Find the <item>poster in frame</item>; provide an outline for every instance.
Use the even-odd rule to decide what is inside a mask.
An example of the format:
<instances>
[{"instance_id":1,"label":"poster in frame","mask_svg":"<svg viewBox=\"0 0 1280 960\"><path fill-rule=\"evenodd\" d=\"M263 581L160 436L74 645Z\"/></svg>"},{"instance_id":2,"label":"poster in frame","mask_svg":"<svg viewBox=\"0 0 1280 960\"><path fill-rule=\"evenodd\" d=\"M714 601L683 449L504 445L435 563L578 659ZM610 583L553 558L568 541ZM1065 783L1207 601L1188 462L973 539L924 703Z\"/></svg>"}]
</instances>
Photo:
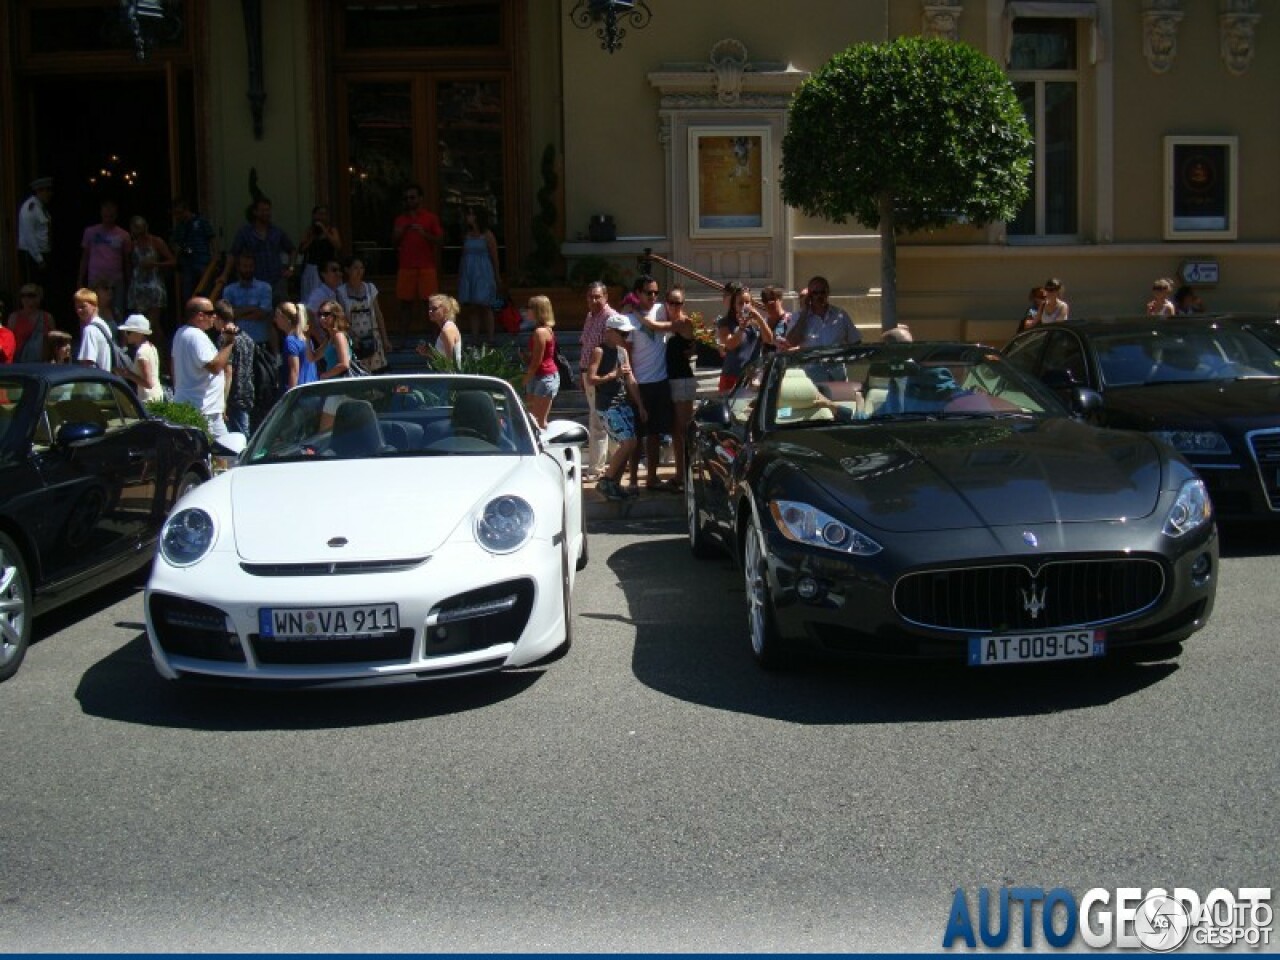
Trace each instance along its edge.
<instances>
[{"instance_id":1,"label":"poster in frame","mask_svg":"<svg viewBox=\"0 0 1280 960\"><path fill-rule=\"evenodd\" d=\"M772 235L773 177L771 129L766 126L697 126L689 128L689 158L690 236L695 237L739 237L768 236Z\"/></svg>"},{"instance_id":2,"label":"poster in frame","mask_svg":"<svg viewBox=\"0 0 1280 960\"><path fill-rule=\"evenodd\" d=\"M1165 211L1164 238L1168 240L1185 239L1235 239L1237 235L1237 172L1238 138L1233 136L1166 136L1164 140L1165 164Z\"/></svg>"}]
</instances>

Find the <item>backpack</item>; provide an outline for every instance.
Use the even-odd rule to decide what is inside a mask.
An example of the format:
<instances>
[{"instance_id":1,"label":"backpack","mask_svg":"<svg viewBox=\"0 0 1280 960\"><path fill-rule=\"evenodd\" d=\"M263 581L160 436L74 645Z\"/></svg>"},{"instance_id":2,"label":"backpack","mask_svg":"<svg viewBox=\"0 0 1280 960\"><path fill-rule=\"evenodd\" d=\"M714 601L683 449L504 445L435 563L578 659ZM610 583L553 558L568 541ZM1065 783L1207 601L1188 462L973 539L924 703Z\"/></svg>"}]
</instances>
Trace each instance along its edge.
<instances>
[{"instance_id":1,"label":"backpack","mask_svg":"<svg viewBox=\"0 0 1280 960\"><path fill-rule=\"evenodd\" d=\"M280 391L280 361L264 344L255 344L251 374L254 393L254 402L251 412L251 422L255 428L273 407Z\"/></svg>"}]
</instances>

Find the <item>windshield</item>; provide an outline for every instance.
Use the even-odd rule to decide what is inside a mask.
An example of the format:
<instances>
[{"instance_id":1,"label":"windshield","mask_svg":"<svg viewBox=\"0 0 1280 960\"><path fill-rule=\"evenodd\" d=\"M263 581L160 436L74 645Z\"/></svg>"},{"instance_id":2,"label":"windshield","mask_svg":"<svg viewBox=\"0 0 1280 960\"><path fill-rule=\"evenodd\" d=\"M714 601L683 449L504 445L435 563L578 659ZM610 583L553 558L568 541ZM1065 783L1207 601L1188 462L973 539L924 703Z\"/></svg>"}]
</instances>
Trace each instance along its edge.
<instances>
[{"instance_id":1,"label":"windshield","mask_svg":"<svg viewBox=\"0 0 1280 960\"><path fill-rule=\"evenodd\" d=\"M291 461L441 456L483 456L532 454L535 447L524 410L507 384L489 379L451 376L414 375L341 378L296 388L287 392L252 439L240 462L250 465Z\"/></svg>"},{"instance_id":2,"label":"windshield","mask_svg":"<svg viewBox=\"0 0 1280 960\"><path fill-rule=\"evenodd\" d=\"M830 351L789 354L780 359L772 374L773 391L765 426L778 427L827 422L880 423L901 420L961 418L972 419L1065 414L1063 408L1046 388L1020 374L993 351L983 347L955 344L902 344L895 343Z\"/></svg>"},{"instance_id":3,"label":"windshield","mask_svg":"<svg viewBox=\"0 0 1280 960\"><path fill-rule=\"evenodd\" d=\"M1196 382L1226 379L1275 377L1280 375L1280 357L1251 334L1242 330L1207 324L1201 328L1181 327L1162 330L1156 327L1134 330L1098 333L1092 337L1104 384L1109 387Z\"/></svg>"}]
</instances>

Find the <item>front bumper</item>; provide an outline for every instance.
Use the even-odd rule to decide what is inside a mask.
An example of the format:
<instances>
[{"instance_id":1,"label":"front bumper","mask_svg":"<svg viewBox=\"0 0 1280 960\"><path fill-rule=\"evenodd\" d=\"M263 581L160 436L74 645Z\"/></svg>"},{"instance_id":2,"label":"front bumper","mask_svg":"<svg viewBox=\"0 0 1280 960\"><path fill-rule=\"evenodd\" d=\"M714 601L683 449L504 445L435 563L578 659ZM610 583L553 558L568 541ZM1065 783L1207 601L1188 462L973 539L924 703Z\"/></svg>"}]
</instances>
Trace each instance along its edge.
<instances>
[{"instance_id":1,"label":"front bumper","mask_svg":"<svg viewBox=\"0 0 1280 960\"><path fill-rule=\"evenodd\" d=\"M235 553L212 553L192 568L174 568L158 557L145 596L146 623L153 659L162 677L297 686L406 681L478 673L528 665L554 652L565 640L560 547L535 540L513 555L495 556L472 544L449 544L419 564L388 572L311 575L257 575L246 572ZM260 634L259 613L263 608L364 606L397 603L400 631L384 636L273 639Z\"/></svg>"},{"instance_id":2,"label":"front bumper","mask_svg":"<svg viewBox=\"0 0 1280 960\"><path fill-rule=\"evenodd\" d=\"M1034 567L1057 563L1086 563L1139 557L1160 565L1164 586L1155 600L1132 613L1093 623L1088 621L1039 624L1036 631L1091 627L1105 631L1107 653L1152 644L1180 642L1205 625L1213 609L1218 565L1217 532L1212 523L1188 537L1189 543L1169 541L1158 532L1127 550L1103 550L1095 546L1016 555L992 552L991 532L928 533L897 537L881 554L868 559L846 558L830 552L801 546L782 536L769 522L766 539L775 624L784 642L831 654L894 660L927 660L967 663L971 638L1031 632L1023 628L938 627L909 620L895 602L895 586L905 577L935 571L952 571L1023 564ZM813 595L803 597L797 586L804 580L807 594L818 588ZM1040 531L1042 542L1050 542L1050 531Z\"/></svg>"}]
</instances>

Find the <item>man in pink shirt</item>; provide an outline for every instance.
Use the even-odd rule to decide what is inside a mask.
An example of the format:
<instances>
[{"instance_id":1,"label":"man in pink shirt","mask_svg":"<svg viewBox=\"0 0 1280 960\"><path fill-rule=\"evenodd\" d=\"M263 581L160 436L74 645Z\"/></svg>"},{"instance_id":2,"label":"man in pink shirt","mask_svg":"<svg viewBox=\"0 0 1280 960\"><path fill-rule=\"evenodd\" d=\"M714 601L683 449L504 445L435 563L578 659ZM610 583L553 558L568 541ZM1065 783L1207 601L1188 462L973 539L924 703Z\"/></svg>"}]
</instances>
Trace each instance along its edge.
<instances>
[{"instance_id":1,"label":"man in pink shirt","mask_svg":"<svg viewBox=\"0 0 1280 960\"><path fill-rule=\"evenodd\" d=\"M437 257L443 230L439 220L433 212L422 208L423 190L415 183L405 189L404 200L407 209L395 219L393 230L393 245L398 250L399 266L396 286L402 325L409 327L412 323L415 300L426 301L439 291Z\"/></svg>"},{"instance_id":2,"label":"man in pink shirt","mask_svg":"<svg viewBox=\"0 0 1280 960\"><path fill-rule=\"evenodd\" d=\"M117 224L118 211L117 204L111 200L105 200L101 205L101 223L85 228L82 239L82 252L78 276L80 288L94 288L101 280L111 284L113 297L112 303L124 305L132 253L132 243L129 233Z\"/></svg>"}]
</instances>

